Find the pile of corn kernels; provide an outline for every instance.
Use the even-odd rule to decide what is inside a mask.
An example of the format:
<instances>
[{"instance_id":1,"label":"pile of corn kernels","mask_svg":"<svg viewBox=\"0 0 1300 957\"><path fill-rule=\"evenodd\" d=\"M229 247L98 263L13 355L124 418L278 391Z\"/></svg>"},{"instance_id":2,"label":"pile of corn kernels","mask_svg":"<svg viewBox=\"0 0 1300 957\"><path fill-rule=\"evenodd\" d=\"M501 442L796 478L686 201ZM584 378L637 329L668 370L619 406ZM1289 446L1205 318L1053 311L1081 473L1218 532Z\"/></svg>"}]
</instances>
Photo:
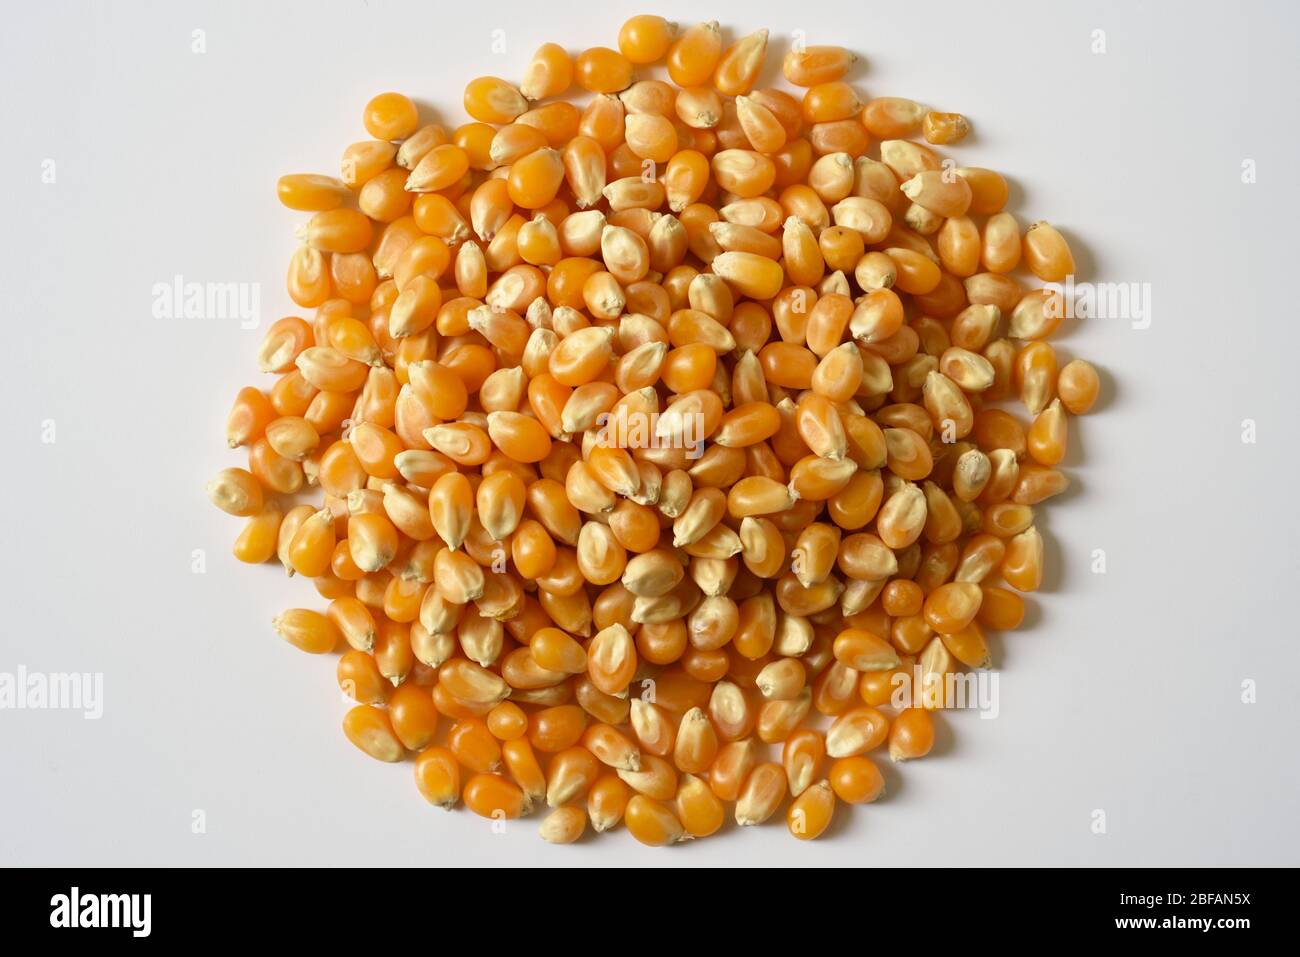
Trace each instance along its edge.
<instances>
[{"instance_id":1,"label":"pile of corn kernels","mask_svg":"<svg viewBox=\"0 0 1300 957\"><path fill-rule=\"evenodd\" d=\"M1068 420L1096 402L1099 376L1086 361L1062 366L1047 339L1062 323L1061 292L1024 281L1060 282L1075 269L1066 240L1045 221L1022 230L999 173L946 161L931 146L960 143L968 120L892 96L864 101L846 80L857 58L836 46L792 48L781 67L797 94L756 85L769 50L766 30L725 43L717 22L683 29L648 14L626 21L615 49L541 46L517 83L480 76L463 93L470 121L448 133L400 93L378 94L363 111L367 138L344 150L339 178L298 173L279 180L280 202L311 215L288 270L288 295L311 319L289 316L270 326L257 357L272 386L241 389L228 419L228 445L247 448L249 467L224 469L208 487L215 505L247 520L233 553L313 580L325 609L290 608L273 622L282 638L310 654L337 651L339 685L354 702L342 730L361 751L384 762L413 761L416 788L432 804L510 819L547 806L541 836L560 844L623 824L638 841L657 846L769 820L782 809L796 838L822 835L839 805L873 802L885 788L873 751L899 762L931 751L935 711L953 703L954 675L990 665L985 631L1017 628L1044 566L1034 507L1064 490ZM663 60L670 82L636 75ZM566 100L576 87L593 95L581 107ZM324 504L292 504L319 488Z\"/></svg>"}]
</instances>

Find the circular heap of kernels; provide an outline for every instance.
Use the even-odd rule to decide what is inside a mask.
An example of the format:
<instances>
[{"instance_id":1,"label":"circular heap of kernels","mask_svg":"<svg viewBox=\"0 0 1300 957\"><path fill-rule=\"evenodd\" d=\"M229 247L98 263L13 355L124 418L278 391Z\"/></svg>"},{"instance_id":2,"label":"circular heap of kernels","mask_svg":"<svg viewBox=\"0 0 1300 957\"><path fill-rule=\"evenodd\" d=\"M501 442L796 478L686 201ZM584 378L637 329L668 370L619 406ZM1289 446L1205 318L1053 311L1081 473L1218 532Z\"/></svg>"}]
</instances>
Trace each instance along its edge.
<instances>
[{"instance_id":1,"label":"circular heap of kernels","mask_svg":"<svg viewBox=\"0 0 1300 957\"><path fill-rule=\"evenodd\" d=\"M471 121L449 134L396 92L375 96L363 114L369 138L344 150L341 177L285 175L278 194L288 208L314 213L289 267L288 294L315 319L283 318L270 328L257 358L274 385L241 390L229 419L228 444L248 447L249 469L225 469L208 489L215 504L249 520L233 551L244 562L278 561L314 582L327 610L290 609L274 622L284 639L312 654L343 647L338 683L355 702L343 731L362 751L385 762L413 758L417 788L430 803L508 819L548 805L541 836L559 843L624 823L638 841L659 845L770 819L788 798L787 826L804 840L823 833L838 803L871 802L884 790L874 748L899 761L929 752L948 674L989 664L985 629L1015 629L1042 575L1043 551L1033 507L1066 488L1067 413L1086 413L1099 392L1094 367L1076 359L1062 368L1046 339L1060 324L1059 294L1023 286L1012 270L1059 282L1075 268L1063 236L1043 221L1021 231L999 173L945 163L928 145L960 141L968 122L896 97L863 102L843 79L856 58L838 47L805 47L784 56L784 75L804 96L754 87L768 51L766 30L725 46L716 22L677 31L659 16L634 16L620 31L617 50L541 47L517 86L492 76L472 80L463 97ZM925 692L895 709L894 688L916 674ZM634 77L634 68L664 60L672 83ZM325 494L323 507L277 501L316 486ZM582 108L560 99L575 84L595 96ZM993 403L1020 400L1031 424Z\"/></svg>"}]
</instances>

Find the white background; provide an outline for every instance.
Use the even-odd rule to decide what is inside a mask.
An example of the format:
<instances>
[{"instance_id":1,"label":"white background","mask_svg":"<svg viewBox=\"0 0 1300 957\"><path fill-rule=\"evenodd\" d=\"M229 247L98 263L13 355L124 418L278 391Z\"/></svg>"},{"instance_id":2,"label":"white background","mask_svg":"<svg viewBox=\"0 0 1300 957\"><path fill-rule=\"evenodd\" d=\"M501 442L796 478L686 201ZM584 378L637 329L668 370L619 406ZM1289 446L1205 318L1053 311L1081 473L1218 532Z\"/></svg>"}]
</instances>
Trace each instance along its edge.
<instances>
[{"instance_id":1,"label":"white background","mask_svg":"<svg viewBox=\"0 0 1300 957\"><path fill-rule=\"evenodd\" d=\"M98 722L68 712L0 711L0 863L13 864L1300 864L1297 817L1296 402L1297 42L1296 6L1278 3L767 3L659 4L658 11L682 21L715 16L732 32L772 27L769 78L793 31L866 54L855 80L866 95L904 95L969 115L977 132L952 155L1008 174L1020 220L1051 219L1071 237L1083 279L1151 284L1151 328L1111 319L1073 323L1058 348L1094 360L1105 372L1104 402L1071 433L1074 491L1044 509L1050 571L1027 628L997 641L1001 716L947 715L933 756L889 772L887 798L842 816L828 837L805 846L775 823L664 851L641 848L622 830L561 849L540 842L533 817L496 836L480 818L430 809L414 789L410 766L371 762L342 737L333 657L306 657L277 638L268 623L285 606L319 603L309 584L228 557L239 523L208 505L202 487L215 470L244 461L223 447L224 416L238 386L258 381L252 354L261 335L232 321L154 319L152 286L181 274L190 282L261 282L263 324L295 310L283 292L284 267L302 217L278 206L273 184L284 171L334 172L342 146L363 136L361 106L377 90L405 90L455 126L464 82L485 72L516 78L538 44L613 45L626 4L372 3L42 3L13 8L0 35L3 344L0 670L103 672L106 710ZM1105 549L1107 574L1090 573L1092 550ZM1258 443L1242 443L1242 420L1256 420ZM207 574L191 572L193 550L207 551ZM206 30L206 53L191 53L192 30ZM1244 680L1257 682L1258 703L1241 703ZM1258 183L1242 184L1245 159L1257 162ZM194 810L206 813L207 833L191 833ZM1095 810L1105 810L1107 834L1091 832ZM41 443L44 421L55 421L57 442ZM1094 30L1105 30L1106 53L1093 53ZM504 30L505 53L492 51L492 30ZM56 182L42 183L44 161L55 161Z\"/></svg>"}]
</instances>

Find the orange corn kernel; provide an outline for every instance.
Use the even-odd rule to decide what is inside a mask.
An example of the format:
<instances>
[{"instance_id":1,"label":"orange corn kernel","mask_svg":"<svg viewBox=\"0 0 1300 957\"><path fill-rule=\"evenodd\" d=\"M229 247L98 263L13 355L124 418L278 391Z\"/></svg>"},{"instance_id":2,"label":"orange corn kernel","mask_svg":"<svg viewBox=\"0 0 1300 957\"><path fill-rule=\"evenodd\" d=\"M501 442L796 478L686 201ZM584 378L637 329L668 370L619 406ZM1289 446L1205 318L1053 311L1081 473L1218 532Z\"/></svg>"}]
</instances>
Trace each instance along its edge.
<instances>
[{"instance_id":1,"label":"orange corn kernel","mask_svg":"<svg viewBox=\"0 0 1300 957\"><path fill-rule=\"evenodd\" d=\"M373 758L390 763L401 761L405 756L405 749L395 733L387 712L372 705L358 705L350 710L345 716L343 724L344 733L355 746Z\"/></svg>"},{"instance_id":2,"label":"orange corn kernel","mask_svg":"<svg viewBox=\"0 0 1300 957\"><path fill-rule=\"evenodd\" d=\"M516 819L528 810L528 804L522 791L516 784L497 774L477 773L466 782L462 796L466 807L480 816L491 819Z\"/></svg>"},{"instance_id":3,"label":"orange corn kernel","mask_svg":"<svg viewBox=\"0 0 1300 957\"><path fill-rule=\"evenodd\" d=\"M885 790L884 779L878 767L871 759L864 756L840 758L831 765L828 776L828 781L836 796L848 804L868 803L877 799Z\"/></svg>"},{"instance_id":4,"label":"orange corn kernel","mask_svg":"<svg viewBox=\"0 0 1300 957\"><path fill-rule=\"evenodd\" d=\"M660 846L677 843L690 837L674 811L664 804L642 794L636 794L631 797L626 806L623 819L628 830L637 841L650 846Z\"/></svg>"},{"instance_id":5,"label":"orange corn kernel","mask_svg":"<svg viewBox=\"0 0 1300 957\"><path fill-rule=\"evenodd\" d=\"M934 742L934 733L933 720L929 712L921 708L908 708L900 713L890 725L888 744L890 757L895 762L922 757L932 749Z\"/></svg>"},{"instance_id":6,"label":"orange corn kernel","mask_svg":"<svg viewBox=\"0 0 1300 957\"><path fill-rule=\"evenodd\" d=\"M709 81L722 55L722 42L720 26L715 20L691 26L685 30L671 46L667 53L667 66L669 75L673 82L682 87L693 87L703 85Z\"/></svg>"},{"instance_id":7,"label":"orange corn kernel","mask_svg":"<svg viewBox=\"0 0 1300 957\"><path fill-rule=\"evenodd\" d=\"M460 768L455 758L447 748L433 747L421 752L415 762L415 771L417 787L426 800L435 805L450 810L460 798Z\"/></svg>"}]
</instances>

